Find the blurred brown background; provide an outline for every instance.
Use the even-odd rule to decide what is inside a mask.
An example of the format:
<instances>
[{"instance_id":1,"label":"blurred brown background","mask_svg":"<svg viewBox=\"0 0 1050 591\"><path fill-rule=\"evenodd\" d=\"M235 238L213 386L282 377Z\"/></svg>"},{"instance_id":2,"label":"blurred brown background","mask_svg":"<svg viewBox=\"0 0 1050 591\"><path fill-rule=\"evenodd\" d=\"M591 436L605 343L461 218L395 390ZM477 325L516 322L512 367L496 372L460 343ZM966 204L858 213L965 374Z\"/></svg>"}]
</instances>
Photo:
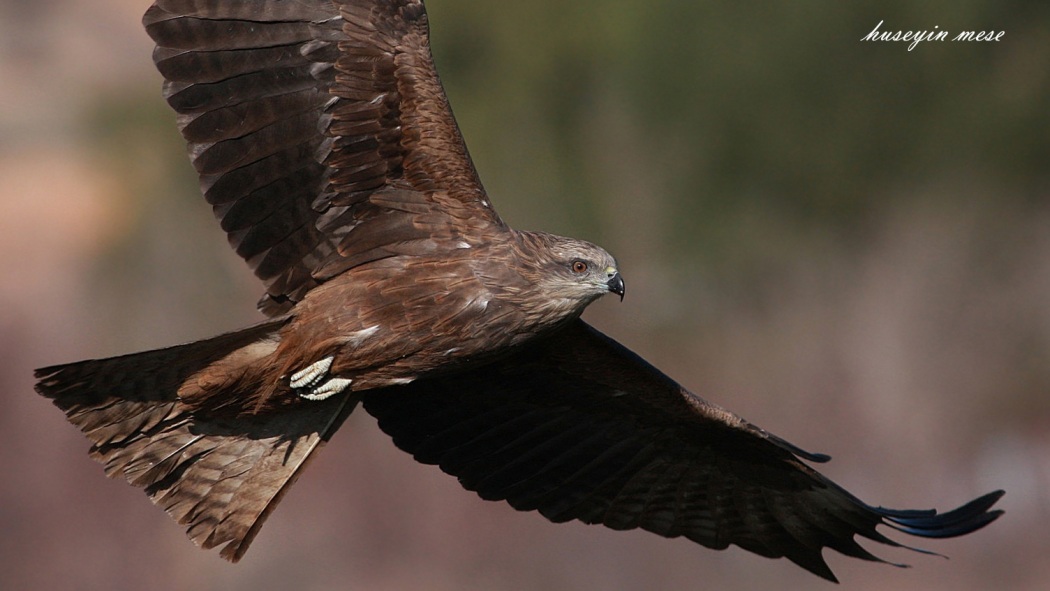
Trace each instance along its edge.
<instances>
[{"instance_id":1,"label":"blurred brown background","mask_svg":"<svg viewBox=\"0 0 1050 591\"><path fill-rule=\"evenodd\" d=\"M689 387L805 448L835 456L823 471L869 502L896 507L953 506L994 488L1006 488L1005 518L973 536L922 545L952 556L950 561L876 547L876 554L915 565L906 571L831 555L830 563L849 589L1050 589L1050 218L1050 4L991 0L863 3L804 1L758 7L726 1L618 0L430 1L435 57L482 177L505 219L515 225L594 239L618 256L631 290L625 302L602 301L586 317ZM138 22L148 0L0 0L0 426L0 589L371 589L810 589L831 587L783 560L771 561L734 549L715 553L685 541L545 520L478 499L434 467L418 465L395 448L359 410L275 512L241 565L194 548L176 525L137 490L107 478L86 456L87 441L31 389L33 367L122 353L210 336L258 320L253 304L262 290L227 246L198 190L151 62L151 44ZM884 30L1005 30L1000 43L861 43L880 19Z\"/></svg>"}]
</instances>

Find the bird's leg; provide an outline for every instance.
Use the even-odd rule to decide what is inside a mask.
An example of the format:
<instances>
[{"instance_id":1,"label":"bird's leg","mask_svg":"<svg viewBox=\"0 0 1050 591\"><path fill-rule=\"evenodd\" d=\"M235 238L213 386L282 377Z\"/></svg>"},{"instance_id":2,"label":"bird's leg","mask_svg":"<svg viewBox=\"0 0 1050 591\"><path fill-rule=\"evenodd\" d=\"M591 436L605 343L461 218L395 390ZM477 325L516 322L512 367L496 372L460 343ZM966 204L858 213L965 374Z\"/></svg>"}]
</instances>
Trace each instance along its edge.
<instances>
[{"instance_id":1,"label":"bird's leg","mask_svg":"<svg viewBox=\"0 0 1050 591\"><path fill-rule=\"evenodd\" d=\"M351 384L352 379L334 377L325 379L335 357L329 356L314 363L304 369L292 374L289 381L289 385L298 392L300 397L313 401L319 401L341 392Z\"/></svg>"}]
</instances>

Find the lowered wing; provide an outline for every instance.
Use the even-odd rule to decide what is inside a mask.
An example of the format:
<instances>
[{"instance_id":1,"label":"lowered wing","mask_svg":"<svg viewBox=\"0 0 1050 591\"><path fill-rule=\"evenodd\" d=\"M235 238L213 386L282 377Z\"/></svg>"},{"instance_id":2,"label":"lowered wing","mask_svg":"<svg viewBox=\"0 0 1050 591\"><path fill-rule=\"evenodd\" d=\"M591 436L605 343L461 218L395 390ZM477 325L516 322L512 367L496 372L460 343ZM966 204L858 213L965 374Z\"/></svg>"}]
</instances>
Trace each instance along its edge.
<instances>
[{"instance_id":1,"label":"lowered wing","mask_svg":"<svg viewBox=\"0 0 1050 591\"><path fill-rule=\"evenodd\" d=\"M576 520L617 529L641 528L666 537L683 537L719 550L733 544L767 557L785 557L823 578L836 580L821 554L826 546L853 557L882 561L857 544L856 536L895 546L901 546L875 529L880 525L923 538L960 536L985 526L1002 513L989 510L1003 492L993 492L950 512L895 510L868 505L809 467L803 460L823 462L829 457L808 453L693 395L628 350L579 320L561 332L498 362L467 374L422 381L402 388L365 393L363 404L399 447L424 463L435 464L487 500L505 500L518 510L536 510L554 522Z\"/></svg>"}]
</instances>

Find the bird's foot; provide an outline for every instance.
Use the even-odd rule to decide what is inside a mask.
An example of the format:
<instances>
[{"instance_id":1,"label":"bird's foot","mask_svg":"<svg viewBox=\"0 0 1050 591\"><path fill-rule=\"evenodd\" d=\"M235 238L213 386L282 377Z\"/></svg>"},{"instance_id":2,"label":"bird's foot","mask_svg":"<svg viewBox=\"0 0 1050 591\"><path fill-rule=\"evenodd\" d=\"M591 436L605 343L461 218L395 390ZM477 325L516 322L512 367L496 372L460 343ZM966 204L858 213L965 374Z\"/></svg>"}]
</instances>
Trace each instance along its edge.
<instances>
[{"instance_id":1,"label":"bird's foot","mask_svg":"<svg viewBox=\"0 0 1050 591\"><path fill-rule=\"evenodd\" d=\"M345 378L331 378L323 383L306 391L300 392L300 397L312 401L318 401L326 399L345 390L351 384L352 380Z\"/></svg>"},{"instance_id":2,"label":"bird's foot","mask_svg":"<svg viewBox=\"0 0 1050 591\"><path fill-rule=\"evenodd\" d=\"M345 390L351 383L352 379L333 377L325 379L335 357L329 356L314 363L304 369L292 374L289 381L289 385L298 392L300 397L312 401L320 401Z\"/></svg>"},{"instance_id":3,"label":"bird's foot","mask_svg":"<svg viewBox=\"0 0 1050 591\"><path fill-rule=\"evenodd\" d=\"M292 388L299 389L310 389L318 385L329 370L334 359L332 355L314 363L304 369L292 374L289 384Z\"/></svg>"}]
</instances>

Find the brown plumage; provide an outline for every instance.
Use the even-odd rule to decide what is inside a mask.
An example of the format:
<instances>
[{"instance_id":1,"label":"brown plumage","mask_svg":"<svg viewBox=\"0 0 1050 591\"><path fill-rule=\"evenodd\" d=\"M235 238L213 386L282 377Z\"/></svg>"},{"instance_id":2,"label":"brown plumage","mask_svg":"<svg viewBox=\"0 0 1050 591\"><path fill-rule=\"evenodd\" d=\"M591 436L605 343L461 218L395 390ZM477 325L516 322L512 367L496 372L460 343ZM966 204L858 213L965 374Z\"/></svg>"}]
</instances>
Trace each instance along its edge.
<instances>
[{"instance_id":1,"label":"brown plumage","mask_svg":"<svg viewBox=\"0 0 1050 591\"><path fill-rule=\"evenodd\" d=\"M576 519L617 529L639 528L721 549L734 544L768 557L784 556L824 578L835 579L820 554L824 546L864 559L879 560L857 545L855 535L898 546L875 529L880 524L924 538L968 534L1001 514L991 508L1002 492L991 493L948 513L889 510L865 504L806 465L828 457L803 451L691 393L578 318L586 305L607 292L623 295L623 282L609 253L584 241L510 229L492 209L468 155L430 58L427 17L420 0L363 0L157 0L144 17L165 82L164 95L176 112L204 193L234 248L267 287L259 306L269 320L240 331L172 348L39 369L37 391L53 400L93 443L91 452L111 476L121 475L188 527L190 538L207 548L223 545L222 556L237 561L318 445L328 440L359 401L403 450L456 476L470 490L557 521Z\"/></svg>"}]
</instances>

